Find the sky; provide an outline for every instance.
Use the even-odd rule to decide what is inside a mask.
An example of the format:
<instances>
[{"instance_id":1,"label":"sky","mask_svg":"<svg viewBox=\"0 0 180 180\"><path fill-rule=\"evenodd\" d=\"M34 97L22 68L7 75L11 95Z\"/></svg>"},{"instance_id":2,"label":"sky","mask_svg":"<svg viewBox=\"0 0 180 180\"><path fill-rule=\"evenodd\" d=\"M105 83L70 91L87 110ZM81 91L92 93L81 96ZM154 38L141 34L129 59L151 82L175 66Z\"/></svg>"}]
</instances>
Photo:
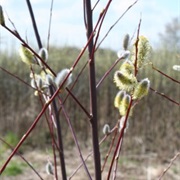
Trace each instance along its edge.
<instances>
[{"instance_id":1,"label":"sky","mask_svg":"<svg viewBox=\"0 0 180 180\"><path fill-rule=\"evenodd\" d=\"M178 17L180 24L180 0L139 0L125 15L111 31L103 43L101 47L116 50L120 49L122 46L122 40L124 35L128 33L131 37L136 31L141 17L142 21L141 25L140 34L147 37L152 45L156 45L159 39L158 34L164 32L166 24L172 21L173 18ZM65 46L77 46L81 48L86 44L86 31L84 26L83 13L83 7L82 0L54 0L52 16L52 20L50 41L50 45ZM36 40L34 34L31 21L25 0L0 0L0 4L3 8L5 17L6 24L9 28L14 29L8 19L7 14L15 26L22 38L27 39L29 43L37 48ZM42 42L45 47L47 44L48 31L49 21L51 0L31 0L32 5ZM104 21L99 39L100 41L112 25L135 0L113 0ZM20 44L20 42L0 26L0 48L13 49ZM100 13L108 2L108 0L100 0L93 13L94 24L95 26ZM92 0L92 7L96 1Z\"/></svg>"}]
</instances>

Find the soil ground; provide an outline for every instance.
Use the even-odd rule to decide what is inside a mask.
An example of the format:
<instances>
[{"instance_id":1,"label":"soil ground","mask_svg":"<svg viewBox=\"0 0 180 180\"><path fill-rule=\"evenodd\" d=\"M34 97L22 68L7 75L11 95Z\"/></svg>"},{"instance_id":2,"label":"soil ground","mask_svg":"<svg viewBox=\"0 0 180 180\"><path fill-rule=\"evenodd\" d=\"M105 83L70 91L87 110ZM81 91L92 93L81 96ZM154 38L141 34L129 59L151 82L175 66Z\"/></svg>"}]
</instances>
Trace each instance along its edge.
<instances>
[{"instance_id":1,"label":"soil ground","mask_svg":"<svg viewBox=\"0 0 180 180\"><path fill-rule=\"evenodd\" d=\"M135 155L121 156L118 164L117 175L116 173L117 179L124 180L153 180L158 178L164 170L166 168L167 168L170 162L167 161L163 163L158 161L157 155L153 154L143 155L139 156ZM29 151L23 154L23 158L24 156L28 162L32 164L33 166L44 180L52 180L54 179L53 175L48 175L46 171L46 164L48 159L53 162L50 153L39 151L41 150L32 150L34 151ZM68 150L65 154L67 167L67 174L69 178L80 162L79 156L75 153L73 153L77 151L74 149L70 150L72 151ZM0 177L0 180L37 180L41 179L32 171L28 165L23 168L23 173L19 175L15 176L4 176ZM161 180L180 180L180 156L172 165L170 169L166 173ZM84 180L88 179L83 167L72 177L72 180ZM93 177L94 168L93 167L93 160L91 156L87 162L88 168ZM109 160L105 169L103 173L103 180L107 180L107 174L110 161ZM22 161L18 156L14 156L12 160ZM60 174L60 168L58 165L58 174ZM87 153L84 153L83 156L86 157ZM57 163L59 164L59 160Z\"/></svg>"}]
</instances>

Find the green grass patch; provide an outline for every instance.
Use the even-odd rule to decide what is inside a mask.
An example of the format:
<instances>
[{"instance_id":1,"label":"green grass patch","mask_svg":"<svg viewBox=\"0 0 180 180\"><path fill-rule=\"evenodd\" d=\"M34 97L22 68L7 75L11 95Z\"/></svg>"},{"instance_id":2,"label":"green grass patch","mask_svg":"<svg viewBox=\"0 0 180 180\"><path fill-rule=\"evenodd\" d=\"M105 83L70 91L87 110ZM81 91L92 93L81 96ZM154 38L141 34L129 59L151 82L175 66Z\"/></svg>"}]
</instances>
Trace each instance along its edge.
<instances>
[{"instance_id":1,"label":"green grass patch","mask_svg":"<svg viewBox=\"0 0 180 180\"><path fill-rule=\"evenodd\" d=\"M4 171L2 175L5 176L16 176L23 173L23 171L26 166L26 164L15 161L10 162L9 164Z\"/></svg>"},{"instance_id":2,"label":"green grass patch","mask_svg":"<svg viewBox=\"0 0 180 180\"><path fill-rule=\"evenodd\" d=\"M4 136L3 140L4 138L5 141L6 142L13 147L15 147L19 141L18 136L14 133L9 131L10 132L6 132L8 133ZM9 146L5 144L4 143L4 147L7 147L5 148L9 149Z\"/></svg>"}]
</instances>

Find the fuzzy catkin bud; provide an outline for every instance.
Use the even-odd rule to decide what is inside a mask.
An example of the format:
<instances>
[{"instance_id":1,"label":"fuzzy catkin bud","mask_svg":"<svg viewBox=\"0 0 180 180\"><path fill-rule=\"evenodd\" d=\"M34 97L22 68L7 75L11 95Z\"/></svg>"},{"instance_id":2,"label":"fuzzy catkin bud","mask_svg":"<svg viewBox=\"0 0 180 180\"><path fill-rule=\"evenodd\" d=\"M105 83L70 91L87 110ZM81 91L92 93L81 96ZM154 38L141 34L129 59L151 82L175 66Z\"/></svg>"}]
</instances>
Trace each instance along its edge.
<instances>
[{"instance_id":1,"label":"fuzzy catkin bud","mask_svg":"<svg viewBox=\"0 0 180 180\"><path fill-rule=\"evenodd\" d=\"M130 102L131 98L130 95L126 94L123 98L121 104L119 108L119 112L121 116L125 116L127 112Z\"/></svg>"},{"instance_id":2,"label":"fuzzy catkin bud","mask_svg":"<svg viewBox=\"0 0 180 180\"><path fill-rule=\"evenodd\" d=\"M31 85L33 88L37 88L36 85L36 83L34 79L31 79Z\"/></svg>"},{"instance_id":3,"label":"fuzzy catkin bud","mask_svg":"<svg viewBox=\"0 0 180 180\"><path fill-rule=\"evenodd\" d=\"M122 90L118 92L114 100L114 106L119 109L121 102L126 93L124 92L126 91L122 91Z\"/></svg>"},{"instance_id":4,"label":"fuzzy catkin bud","mask_svg":"<svg viewBox=\"0 0 180 180\"><path fill-rule=\"evenodd\" d=\"M110 130L110 126L107 124L105 124L103 128L103 131L104 135L108 135L111 131Z\"/></svg>"},{"instance_id":5,"label":"fuzzy catkin bud","mask_svg":"<svg viewBox=\"0 0 180 180\"><path fill-rule=\"evenodd\" d=\"M132 74L128 75L120 71L116 71L114 75L114 83L115 81L117 88L118 86L120 90L131 91L132 91L132 90L136 84L137 82L137 81L136 77Z\"/></svg>"},{"instance_id":6,"label":"fuzzy catkin bud","mask_svg":"<svg viewBox=\"0 0 180 180\"><path fill-rule=\"evenodd\" d=\"M22 61L27 64L30 65L35 63L33 53L23 45L21 45L19 52L19 54L21 58Z\"/></svg>"},{"instance_id":7,"label":"fuzzy catkin bud","mask_svg":"<svg viewBox=\"0 0 180 180\"><path fill-rule=\"evenodd\" d=\"M123 45L124 50L127 50L128 49L129 41L130 37L129 34L127 34L124 36Z\"/></svg>"},{"instance_id":8,"label":"fuzzy catkin bud","mask_svg":"<svg viewBox=\"0 0 180 180\"><path fill-rule=\"evenodd\" d=\"M55 82L58 88L60 86L65 79L68 74L69 74L70 70L68 69L64 69L58 73L56 79L55 77ZM68 78L62 88L64 87L64 88L68 86L72 81L72 74L70 74Z\"/></svg>"},{"instance_id":9,"label":"fuzzy catkin bud","mask_svg":"<svg viewBox=\"0 0 180 180\"><path fill-rule=\"evenodd\" d=\"M50 175L54 175L53 168L53 166L51 162L49 160L46 165L46 173Z\"/></svg>"},{"instance_id":10,"label":"fuzzy catkin bud","mask_svg":"<svg viewBox=\"0 0 180 180\"><path fill-rule=\"evenodd\" d=\"M0 25L5 26L5 22L3 10L2 6L0 4Z\"/></svg>"},{"instance_id":11,"label":"fuzzy catkin bud","mask_svg":"<svg viewBox=\"0 0 180 180\"><path fill-rule=\"evenodd\" d=\"M41 58L41 59L45 61L43 62L47 62L48 58L48 52L46 48L41 48L38 53L38 54ZM40 59L38 59L38 63L42 68L43 64Z\"/></svg>"},{"instance_id":12,"label":"fuzzy catkin bud","mask_svg":"<svg viewBox=\"0 0 180 180\"><path fill-rule=\"evenodd\" d=\"M43 85L43 81L42 80L39 76L34 79L31 79L31 86L34 88L42 89Z\"/></svg>"},{"instance_id":13,"label":"fuzzy catkin bud","mask_svg":"<svg viewBox=\"0 0 180 180\"><path fill-rule=\"evenodd\" d=\"M150 86L150 82L148 78L141 80L137 85L135 88L134 92L133 93L133 99L140 99L148 94L148 93Z\"/></svg>"},{"instance_id":14,"label":"fuzzy catkin bud","mask_svg":"<svg viewBox=\"0 0 180 180\"><path fill-rule=\"evenodd\" d=\"M130 55L130 51L128 50L121 50L117 52L118 59L119 58L128 59Z\"/></svg>"},{"instance_id":15,"label":"fuzzy catkin bud","mask_svg":"<svg viewBox=\"0 0 180 180\"><path fill-rule=\"evenodd\" d=\"M37 81L37 85L38 89L42 89L43 83L42 79L40 78L38 78Z\"/></svg>"},{"instance_id":16,"label":"fuzzy catkin bud","mask_svg":"<svg viewBox=\"0 0 180 180\"><path fill-rule=\"evenodd\" d=\"M174 65L173 68L175 71L180 71L180 65Z\"/></svg>"},{"instance_id":17,"label":"fuzzy catkin bud","mask_svg":"<svg viewBox=\"0 0 180 180\"><path fill-rule=\"evenodd\" d=\"M38 55L39 53L40 58L41 57L46 63L48 59L48 53L47 49L43 47L43 48L40 49Z\"/></svg>"},{"instance_id":18,"label":"fuzzy catkin bud","mask_svg":"<svg viewBox=\"0 0 180 180\"><path fill-rule=\"evenodd\" d=\"M54 85L54 81L53 76L49 75L51 74L46 74L45 79L45 80L48 86L49 85Z\"/></svg>"}]
</instances>

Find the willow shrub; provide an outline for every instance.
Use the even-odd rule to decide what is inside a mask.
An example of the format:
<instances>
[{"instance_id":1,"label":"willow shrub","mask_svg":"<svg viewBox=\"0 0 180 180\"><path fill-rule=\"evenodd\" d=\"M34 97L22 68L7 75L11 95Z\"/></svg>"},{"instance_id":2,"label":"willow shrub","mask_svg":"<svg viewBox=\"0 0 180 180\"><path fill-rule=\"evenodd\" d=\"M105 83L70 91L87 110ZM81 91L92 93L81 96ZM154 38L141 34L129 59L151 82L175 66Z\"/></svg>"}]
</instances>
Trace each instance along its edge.
<instances>
[{"instance_id":1,"label":"willow shrub","mask_svg":"<svg viewBox=\"0 0 180 180\"><path fill-rule=\"evenodd\" d=\"M146 151L148 150L162 152L166 152L173 151L180 148L178 142L178 138L180 134L180 122L178 121L179 111L178 107L172 105L172 103L150 91L148 96L144 98L139 104L137 109L136 107L129 125L129 131L132 132L126 134L125 149L136 152L137 151ZM7 131L12 131L21 137L25 132L35 117L39 112L41 108L38 104L38 99L33 96L33 90L18 80L8 75L3 71L0 71L1 82L0 85L0 110L1 122L0 131L5 135ZM118 117L119 115L114 106L114 98L117 92L116 87L111 83L113 80L113 71L107 78L100 87L100 91L98 91L98 116L101 117L99 124L102 128L107 123L111 126ZM177 84L164 77L156 71L152 69L151 65L147 65L139 74L143 77L148 77L151 83L151 87L167 95L173 99L179 99L179 89ZM58 69L62 69L65 67L70 67L72 63L80 52L80 49L73 47L51 47L49 54L49 64L56 73ZM164 48L153 51L151 59L154 65L159 69L175 79L179 79L179 73L173 70L172 66L177 63L177 56L171 52L165 51ZM0 61L0 66L19 77L24 77L24 81L30 84L28 71L24 65L22 69L22 63L19 59L19 55L13 52L9 55L5 52L1 52ZM74 120L72 122L79 137L85 142L88 140L89 132L88 133L85 117L80 111L73 100L68 100L65 104ZM96 54L96 76L97 83L111 65L117 58L116 52L108 49L99 49ZM73 92L81 103L86 107L90 106L88 97L89 93L87 86L89 86L87 73L84 72L74 89ZM35 130L42 133L34 133L31 138L26 142L33 146L41 137L41 143L38 143L41 147L51 140L45 127L46 125L45 120L43 117ZM73 73L74 78L77 76L82 67L86 62L88 57L86 53L84 54L77 68ZM63 135L69 137L68 126L64 122ZM131 149L133 143L136 145L137 149ZM167 142L171 141L171 146L167 146ZM122 62L120 62L115 69L117 70ZM65 143L71 144L71 139ZM86 67L85 71L87 72L88 68ZM80 95L84 93L84 97Z\"/></svg>"}]
</instances>

